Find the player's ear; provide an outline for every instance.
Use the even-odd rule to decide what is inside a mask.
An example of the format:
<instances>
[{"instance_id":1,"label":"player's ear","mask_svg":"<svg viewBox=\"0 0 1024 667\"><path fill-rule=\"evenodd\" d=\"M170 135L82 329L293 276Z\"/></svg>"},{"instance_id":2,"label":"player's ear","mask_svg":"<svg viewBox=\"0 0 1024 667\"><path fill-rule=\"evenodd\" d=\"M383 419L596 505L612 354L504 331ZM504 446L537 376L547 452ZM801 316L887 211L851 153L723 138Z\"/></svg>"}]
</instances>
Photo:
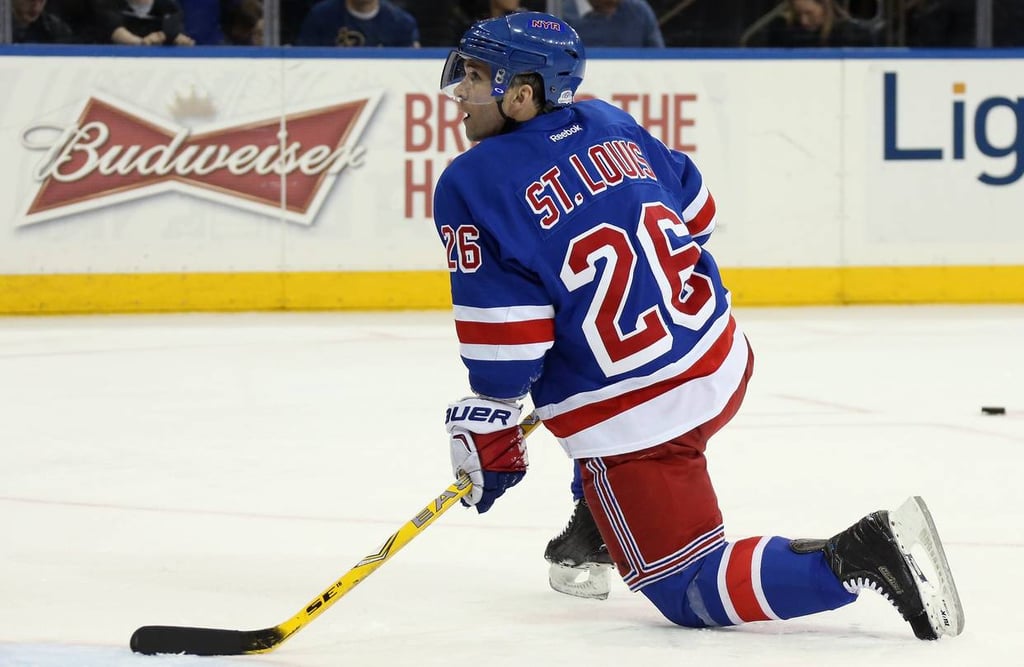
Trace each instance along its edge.
<instances>
[{"instance_id":1,"label":"player's ear","mask_svg":"<svg viewBox=\"0 0 1024 667\"><path fill-rule=\"evenodd\" d=\"M534 91L533 86L528 84L524 84L521 88L522 93L524 97L524 104L529 105L535 105L536 101L534 98Z\"/></svg>"},{"instance_id":2,"label":"player's ear","mask_svg":"<svg viewBox=\"0 0 1024 667\"><path fill-rule=\"evenodd\" d=\"M512 98L515 104L517 109L521 109L526 110L531 109L535 109L537 105L534 99L534 92L532 86L526 83L524 83L515 87Z\"/></svg>"}]
</instances>

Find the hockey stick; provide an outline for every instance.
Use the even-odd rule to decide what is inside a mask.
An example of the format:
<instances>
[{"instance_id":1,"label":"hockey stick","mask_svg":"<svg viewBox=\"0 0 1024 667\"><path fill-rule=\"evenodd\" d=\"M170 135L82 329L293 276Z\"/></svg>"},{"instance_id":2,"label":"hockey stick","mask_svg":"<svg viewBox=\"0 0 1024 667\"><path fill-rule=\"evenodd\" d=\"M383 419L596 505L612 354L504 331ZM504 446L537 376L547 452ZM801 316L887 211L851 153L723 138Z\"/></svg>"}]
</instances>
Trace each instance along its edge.
<instances>
[{"instance_id":1,"label":"hockey stick","mask_svg":"<svg viewBox=\"0 0 1024 667\"><path fill-rule=\"evenodd\" d=\"M137 629L129 641L133 652L147 654L238 655L270 652L308 624L356 586L470 492L472 485L466 475L462 476L387 539L379 550L365 557L339 579L322 592L291 618L273 627L248 631L180 626L144 626ZM540 425L540 418L532 411L520 424L526 437Z\"/></svg>"}]
</instances>

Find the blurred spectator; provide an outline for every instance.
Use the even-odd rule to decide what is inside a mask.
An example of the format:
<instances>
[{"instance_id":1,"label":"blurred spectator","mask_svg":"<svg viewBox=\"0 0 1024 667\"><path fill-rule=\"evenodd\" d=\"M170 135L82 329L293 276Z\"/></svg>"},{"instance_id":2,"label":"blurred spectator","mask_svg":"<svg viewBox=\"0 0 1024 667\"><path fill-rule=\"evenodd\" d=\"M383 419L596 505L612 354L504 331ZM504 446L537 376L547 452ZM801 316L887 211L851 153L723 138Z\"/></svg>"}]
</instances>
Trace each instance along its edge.
<instances>
[{"instance_id":1,"label":"blurred spectator","mask_svg":"<svg viewBox=\"0 0 1024 667\"><path fill-rule=\"evenodd\" d=\"M230 45L253 46L263 46L264 28L263 8L261 0L239 0L227 4L223 10L223 30L225 37L225 42Z\"/></svg>"},{"instance_id":2,"label":"blurred spectator","mask_svg":"<svg viewBox=\"0 0 1024 667\"><path fill-rule=\"evenodd\" d=\"M583 43L589 47L664 47L665 43L653 10L646 0L562 0L562 18L576 29Z\"/></svg>"},{"instance_id":3,"label":"blurred spectator","mask_svg":"<svg viewBox=\"0 0 1024 667\"><path fill-rule=\"evenodd\" d=\"M183 22L180 6L173 0L101 0L97 7L97 21L99 33L104 42L127 45L169 45L190 46L195 43L188 35L182 32Z\"/></svg>"},{"instance_id":4,"label":"blurred spectator","mask_svg":"<svg viewBox=\"0 0 1024 667\"><path fill-rule=\"evenodd\" d=\"M58 17L46 9L46 0L12 0L12 42L17 43L68 43L73 41L72 29Z\"/></svg>"},{"instance_id":5,"label":"blurred spectator","mask_svg":"<svg viewBox=\"0 0 1024 667\"><path fill-rule=\"evenodd\" d=\"M223 43L224 37L221 29L223 0L178 0L183 16L183 32L192 38L197 45L218 45Z\"/></svg>"},{"instance_id":6,"label":"blurred spectator","mask_svg":"<svg viewBox=\"0 0 1024 667\"><path fill-rule=\"evenodd\" d=\"M412 16L388 0L321 0L311 8L302 25L297 41L299 45L312 46L377 47L381 46L400 47L419 47L419 36L418 25Z\"/></svg>"},{"instance_id":7,"label":"blurred spectator","mask_svg":"<svg viewBox=\"0 0 1024 667\"><path fill-rule=\"evenodd\" d=\"M806 47L836 47L873 46L877 42L871 31L859 23L850 19L849 15L832 0L786 0L754 25L742 39L741 44L747 46L797 48Z\"/></svg>"}]
</instances>

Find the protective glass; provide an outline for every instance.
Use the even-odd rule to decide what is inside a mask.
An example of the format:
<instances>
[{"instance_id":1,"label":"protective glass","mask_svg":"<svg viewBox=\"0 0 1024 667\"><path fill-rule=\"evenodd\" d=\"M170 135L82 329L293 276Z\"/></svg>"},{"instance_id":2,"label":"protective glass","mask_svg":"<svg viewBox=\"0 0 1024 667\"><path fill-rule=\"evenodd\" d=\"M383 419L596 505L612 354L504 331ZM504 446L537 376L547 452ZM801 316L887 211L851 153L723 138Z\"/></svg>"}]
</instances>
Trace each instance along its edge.
<instances>
[{"instance_id":1,"label":"protective glass","mask_svg":"<svg viewBox=\"0 0 1024 667\"><path fill-rule=\"evenodd\" d=\"M458 51L452 51L449 55L444 67L441 79L441 89L444 94L457 102L480 105L493 103L496 97L502 97L505 92L505 69L499 69L489 76L491 67L477 59L467 68L468 57Z\"/></svg>"}]
</instances>

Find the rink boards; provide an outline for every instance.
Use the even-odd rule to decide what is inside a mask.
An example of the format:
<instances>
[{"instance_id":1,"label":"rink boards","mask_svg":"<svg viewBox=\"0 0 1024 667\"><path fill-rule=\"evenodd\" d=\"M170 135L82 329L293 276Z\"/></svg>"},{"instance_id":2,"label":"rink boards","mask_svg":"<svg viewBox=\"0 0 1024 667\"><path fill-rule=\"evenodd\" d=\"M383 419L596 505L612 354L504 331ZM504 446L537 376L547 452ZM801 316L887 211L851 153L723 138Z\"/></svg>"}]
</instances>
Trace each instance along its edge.
<instances>
[{"instance_id":1,"label":"rink boards","mask_svg":"<svg viewBox=\"0 0 1024 667\"><path fill-rule=\"evenodd\" d=\"M0 51L0 83L7 94L0 134L4 159L0 165L0 313L114 312L203 310L443 308L449 306L445 254L432 226L432 186L450 159L470 147L461 132L459 111L435 89L444 51L190 50L9 48ZM739 305L1024 301L1024 52L860 52L844 54L669 50L664 52L597 52L591 59L581 97L600 96L626 109L668 145L690 153L701 168L718 205L718 227L711 245Z\"/></svg>"}]
</instances>

